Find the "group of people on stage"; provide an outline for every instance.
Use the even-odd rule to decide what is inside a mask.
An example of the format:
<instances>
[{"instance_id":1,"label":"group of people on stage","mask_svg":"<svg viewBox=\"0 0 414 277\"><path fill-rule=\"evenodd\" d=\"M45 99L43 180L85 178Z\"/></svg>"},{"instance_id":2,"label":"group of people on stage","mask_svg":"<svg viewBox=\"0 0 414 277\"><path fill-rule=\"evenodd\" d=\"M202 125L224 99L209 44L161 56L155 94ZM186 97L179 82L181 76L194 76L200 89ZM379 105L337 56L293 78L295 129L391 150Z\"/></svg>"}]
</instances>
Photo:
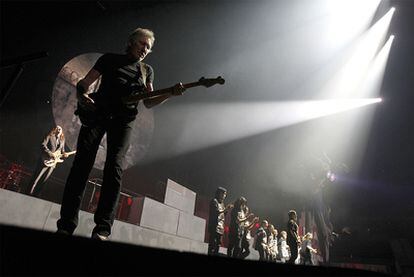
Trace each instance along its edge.
<instances>
[{"instance_id":1,"label":"group of people on stage","mask_svg":"<svg viewBox=\"0 0 414 277\"><path fill-rule=\"evenodd\" d=\"M78 114L82 123L77 142L76 154L66 182L56 233L72 235L78 224L79 209L89 174L93 166L100 142L104 135L107 134L107 152L100 198L94 217L95 226L90 237L100 240L107 240L111 233L116 207L120 193L125 155L129 147L133 123L138 113L138 101L124 101L129 97L141 93L153 93L154 71L152 67L142 62L151 51L155 40L154 33L149 29L138 28L132 32L127 41L125 54L103 54L87 74L76 86L78 102ZM259 252L260 260L295 263L300 250L302 264L312 264L311 254L317 251L311 247L311 235L305 235L302 240L298 235L297 215L293 210L289 212L289 220L286 231L282 231L278 235L278 230L266 220L261 220L259 228L252 234L253 227L259 223L259 218L249 211L246 197L240 197L232 204L224 205L227 192L225 188L219 187L211 201L208 223L209 240L208 255L218 255L225 228L225 215L230 211L230 220L228 238L227 256L235 258L245 259L250 253L250 246L253 240L255 250ZM70 156L65 150L65 140L61 126L56 126L46 137L42 144L42 154L32 181L27 192L35 196L41 192L43 185L61 159ZM173 96L182 95L185 89L182 83L178 83L166 93L145 98L143 102L146 107L150 108L163 102ZM89 88L100 77L102 82L94 97L89 93Z\"/></svg>"},{"instance_id":2,"label":"group of people on stage","mask_svg":"<svg viewBox=\"0 0 414 277\"><path fill-rule=\"evenodd\" d=\"M244 197L240 197L232 204L225 205L224 201L227 195L227 190L222 187L218 187L215 193L215 197L210 201L210 205L208 227L209 238L208 251L208 255L219 255L219 250L225 231L225 215L230 211L230 220L228 234L227 256L234 258L244 259L249 256L251 244L259 254L259 260L264 261L298 264L313 265L312 255L318 252L312 245L312 233L307 233L301 239L298 234L297 215L296 211L292 210L288 213L289 218L286 231L282 230L279 234L276 228L266 220L261 220L260 224L255 233L251 232L259 221L260 218L251 213L247 205L247 199Z\"/></svg>"}]
</instances>

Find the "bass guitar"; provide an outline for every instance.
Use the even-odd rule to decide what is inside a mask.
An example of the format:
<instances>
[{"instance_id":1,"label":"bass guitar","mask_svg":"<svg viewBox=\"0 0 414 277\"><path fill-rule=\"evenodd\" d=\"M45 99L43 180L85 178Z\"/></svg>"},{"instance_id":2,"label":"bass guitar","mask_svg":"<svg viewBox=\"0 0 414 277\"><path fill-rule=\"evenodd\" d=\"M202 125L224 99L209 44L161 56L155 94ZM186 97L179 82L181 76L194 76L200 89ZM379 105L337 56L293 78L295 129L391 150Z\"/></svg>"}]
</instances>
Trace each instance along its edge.
<instances>
[{"instance_id":1,"label":"bass guitar","mask_svg":"<svg viewBox=\"0 0 414 277\"><path fill-rule=\"evenodd\" d=\"M75 111L75 115L78 115L82 123L87 126L91 126L96 123L100 121L105 119L108 115L107 108L103 108L96 93L92 93L88 95L93 99L95 103L93 108L86 108L78 103L77 110ZM172 94L174 86L162 89L149 92L143 90L134 92L130 95L122 98L122 103L126 105L137 104L141 100L154 97L163 95ZM216 78L207 78L201 77L198 81L184 84L182 86L186 89L199 86L210 87L217 84L224 84L225 80L220 76Z\"/></svg>"}]
</instances>

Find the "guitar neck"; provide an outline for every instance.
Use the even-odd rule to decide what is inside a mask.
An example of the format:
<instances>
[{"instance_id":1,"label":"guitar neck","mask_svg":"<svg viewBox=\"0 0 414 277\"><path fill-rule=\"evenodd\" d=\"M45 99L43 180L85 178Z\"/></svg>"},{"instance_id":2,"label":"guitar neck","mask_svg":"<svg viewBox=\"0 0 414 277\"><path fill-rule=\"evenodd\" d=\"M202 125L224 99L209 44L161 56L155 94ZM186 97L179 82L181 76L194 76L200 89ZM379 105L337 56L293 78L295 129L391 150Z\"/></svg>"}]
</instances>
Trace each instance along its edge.
<instances>
[{"instance_id":1,"label":"guitar neck","mask_svg":"<svg viewBox=\"0 0 414 277\"><path fill-rule=\"evenodd\" d=\"M68 156L72 155L76 153L76 149L75 151L66 152L65 154ZM64 156L62 155L64 154L59 151L58 159L59 158L62 156Z\"/></svg>"},{"instance_id":2,"label":"guitar neck","mask_svg":"<svg viewBox=\"0 0 414 277\"><path fill-rule=\"evenodd\" d=\"M140 100L148 98L150 98L163 95L172 94L174 90L174 86L168 88L157 90L150 92L144 91L140 91L133 95L127 96L122 98L123 103L126 104L132 104L136 103ZM203 86L208 87L212 86L216 84L221 84L221 85L225 83L225 80L220 76L216 78L209 78L207 79L203 77L198 80L199 81L183 84L183 87L186 89L198 86Z\"/></svg>"},{"instance_id":3,"label":"guitar neck","mask_svg":"<svg viewBox=\"0 0 414 277\"><path fill-rule=\"evenodd\" d=\"M195 82L184 84L183 85L186 89L198 86L199 86L202 84L198 81Z\"/></svg>"},{"instance_id":4,"label":"guitar neck","mask_svg":"<svg viewBox=\"0 0 414 277\"><path fill-rule=\"evenodd\" d=\"M123 98L123 102L126 103L132 103L137 102L140 100L154 97L163 95L172 94L173 90L173 87L168 87L170 88L161 89L149 92L144 92L134 95L126 97ZM186 89L202 85L198 80L197 82L187 83L188 84L183 84L183 87Z\"/></svg>"}]
</instances>

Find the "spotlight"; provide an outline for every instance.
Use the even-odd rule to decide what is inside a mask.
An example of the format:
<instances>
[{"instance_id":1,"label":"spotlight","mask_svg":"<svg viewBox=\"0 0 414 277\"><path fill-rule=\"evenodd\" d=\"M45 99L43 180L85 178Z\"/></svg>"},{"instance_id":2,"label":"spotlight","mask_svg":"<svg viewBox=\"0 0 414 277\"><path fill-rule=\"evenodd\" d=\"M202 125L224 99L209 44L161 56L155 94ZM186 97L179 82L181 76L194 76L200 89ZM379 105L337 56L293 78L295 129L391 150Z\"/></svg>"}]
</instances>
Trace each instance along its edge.
<instances>
[{"instance_id":1,"label":"spotlight","mask_svg":"<svg viewBox=\"0 0 414 277\"><path fill-rule=\"evenodd\" d=\"M332 182L334 182L336 180L336 176L332 171L328 171L326 175L327 179L331 181Z\"/></svg>"}]
</instances>

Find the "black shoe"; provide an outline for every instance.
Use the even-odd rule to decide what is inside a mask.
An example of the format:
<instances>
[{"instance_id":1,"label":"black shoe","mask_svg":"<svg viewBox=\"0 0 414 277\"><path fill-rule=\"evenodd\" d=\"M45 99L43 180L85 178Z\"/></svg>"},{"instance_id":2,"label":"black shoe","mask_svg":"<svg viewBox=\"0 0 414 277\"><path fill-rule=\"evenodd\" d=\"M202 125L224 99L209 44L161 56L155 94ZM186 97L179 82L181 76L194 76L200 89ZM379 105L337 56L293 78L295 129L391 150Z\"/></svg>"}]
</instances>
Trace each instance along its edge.
<instances>
[{"instance_id":1,"label":"black shoe","mask_svg":"<svg viewBox=\"0 0 414 277\"><path fill-rule=\"evenodd\" d=\"M109 239L109 235L107 235L96 233L92 233L92 234L91 238L94 239L102 241L108 241Z\"/></svg>"}]
</instances>

